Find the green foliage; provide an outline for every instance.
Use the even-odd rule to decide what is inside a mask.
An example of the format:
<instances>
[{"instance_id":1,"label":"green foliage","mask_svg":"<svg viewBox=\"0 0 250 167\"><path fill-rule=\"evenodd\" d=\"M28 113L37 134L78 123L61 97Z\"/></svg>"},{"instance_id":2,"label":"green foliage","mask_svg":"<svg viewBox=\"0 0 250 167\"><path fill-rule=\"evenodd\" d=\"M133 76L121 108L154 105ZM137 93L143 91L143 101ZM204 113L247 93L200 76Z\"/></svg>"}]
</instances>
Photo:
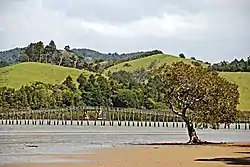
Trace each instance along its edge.
<instances>
[{"instance_id":1,"label":"green foliage","mask_svg":"<svg viewBox=\"0 0 250 167\"><path fill-rule=\"evenodd\" d=\"M185 57L183 53L181 53L180 52L179 57L185 59Z\"/></svg>"},{"instance_id":2,"label":"green foliage","mask_svg":"<svg viewBox=\"0 0 250 167\"><path fill-rule=\"evenodd\" d=\"M63 83L63 85L64 85L72 91L75 91L76 90L76 86L73 82L73 80L71 76L69 75Z\"/></svg>"},{"instance_id":3,"label":"green foliage","mask_svg":"<svg viewBox=\"0 0 250 167\"><path fill-rule=\"evenodd\" d=\"M0 68L5 67L9 65L10 64L5 61L0 61Z\"/></svg>"},{"instance_id":4,"label":"green foliage","mask_svg":"<svg viewBox=\"0 0 250 167\"><path fill-rule=\"evenodd\" d=\"M240 110L245 111L250 111L250 83L250 73L248 72L221 72L218 74L222 77L226 78L227 80L236 84L239 85L240 97L240 103L238 107Z\"/></svg>"},{"instance_id":5,"label":"green foliage","mask_svg":"<svg viewBox=\"0 0 250 167\"><path fill-rule=\"evenodd\" d=\"M204 68L197 67L193 67L182 62L178 62L173 64L172 66L163 66L155 72L156 77L160 77L165 86L163 93L165 94L164 101L168 104L170 109L176 114L182 117L184 121L188 124L192 124L194 122L202 124L207 123L213 126L213 127L217 127L218 123L229 123L233 121L236 117L238 113L237 106L239 103L239 94L237 85L229 82L224 78L220 77L217 73Z\"/></svg>"},{"instance_id":6,"label":"green foliage","mask_svg":"<svg viewBox=\"0 0 250 167\"><path fill-rule=\"evenodd\" d=\"M229 63L230 62L224 61L223 61L219 63L215 64L212 65L212 69L217 71L230 72L250 72L250 56L249 56L246 61L244 59L238 60L236 59Z\"/></svg>"},{"instance_id":7,"label":"green foliage","mask_svg":"<svg viewBox=\"0 0 250 167\"><path fill-rule=\"evenodd\" d=\"M19 60L20 50L22 49L18 48L13 48L15 49L11 49L6 51L0 51L0 61L3 61L9 64L9 65L14 64L20 61Z\"/></svg>"},{"instance_id":8,"label":"green foliage","mask_svg":"<svg viewBox=\"0 0 250 167\"><path fill-rule=\"evenodd\" d=\"M192 61L192 64L197 67L201 67L202 66L201 63L200 63L197 61Z\"/></svg>"}]
</instances>

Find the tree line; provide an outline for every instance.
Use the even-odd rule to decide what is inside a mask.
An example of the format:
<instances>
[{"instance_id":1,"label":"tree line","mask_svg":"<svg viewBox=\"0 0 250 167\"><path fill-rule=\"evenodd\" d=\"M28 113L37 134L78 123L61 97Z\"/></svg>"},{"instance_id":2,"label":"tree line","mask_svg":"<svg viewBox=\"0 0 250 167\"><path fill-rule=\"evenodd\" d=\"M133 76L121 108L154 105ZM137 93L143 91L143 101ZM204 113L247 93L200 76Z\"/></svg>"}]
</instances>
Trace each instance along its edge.
<instances>
[{"instance_id":1,"label":"tree line","mask_svg":"<svg viewBox=\"0 0 250 167\"><path fill-rule=\"evenodd\" d=\"M156 54L161 54L162 52L158 50L149 51L145 52L141 52L128 54L129 58L122 59L118 60L113 60L106 62L102 63L100 63L104 61L104 59L96 60L89 62L84 59L84 55L81 55L74 51L74 50L75 49L71 50L69 45L64 46L64 51L60 50L57 49L55 42L52 39L49 44L45 46L44 45L42 41L40 41L36 43L31 43L20 51L20 62L33 62L48 63L57 65L62 66L75 68L79 69L83 69L94 72L99 73L101 73L106 69L119 63L127 61L141 58L149 56ZM124 55L125 57L125 54L121 54Z\"/></svg>"},{"instance_id":2,"label":"tree line","mask_svg":"<svg viewBox=\"0 0 250 167\"><path fill-rule=\"evenodd\" d=\"M219 62L221 63L216 63L212 65L212 69L217 71L232 72L250 72L250 56L246 59L248 60L240 59L241 60L236 59L230 62L225 61Z\"/></svg>"},{"instance_id":3,"label":"tree line","mask_svg":"<svg viewBox=\"0 0 250 167\"><path fill-rule=\"evenodd\" d=\"M87 77L82 74L78 77L76 83L73 80L69 75L62 84L47 84L40 82L36 82L22 86L18 91L12 88L2 87L0 89L0 105L2 109L34 109L57 108L61 108L71 106L81 106L85 105L90 106L103 106L131 108L157 108L164 105L160 102L157 102L158 96L156 89L160 88L156 79L150 79L146 84L140 83L135 78L134 74L124 71L118 71L120 72L113 73L108 77L98 74Z\"/></svg>"}]
</instances>

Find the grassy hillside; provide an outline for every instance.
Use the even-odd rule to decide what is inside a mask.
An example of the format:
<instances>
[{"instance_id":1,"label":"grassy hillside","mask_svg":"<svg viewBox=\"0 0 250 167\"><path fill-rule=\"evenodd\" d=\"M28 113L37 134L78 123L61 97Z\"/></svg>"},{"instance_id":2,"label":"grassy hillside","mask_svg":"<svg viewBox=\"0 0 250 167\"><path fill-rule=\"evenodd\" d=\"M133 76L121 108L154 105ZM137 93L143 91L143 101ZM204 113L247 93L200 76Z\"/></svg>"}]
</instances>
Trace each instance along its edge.
<instances>
[{"instance_id":1,"label":"grassy hillside","mask_svg":"<svg viewBox=\"0 0 250 167\"><path fill-rule=\"evenodd\" d=\"M115 65L106 70L109 71L109 70L113 72L122 69L130 71L136 70L137 68L142 67L147 68L147 67L150 63L151 62L157 60L157 66L159 66L165 63L170 64L174 63L172 62L182 61L189 64L194 60L188 59L182 59L178 57L170 55L162 54L158 54L160 55L155 55L140 59L125 62ZM246 110L250 111L250 73L244 73L236 72L238 73L230 72L222 72L224 73L220 73L220 75L226 78L230 81L235 83L239 85L240 95L240 103L239 107L240 109L245 111ZM132 66L127 67L123 67L125 63L127 63L131 65Z\"/></svg>"},{"instance_id":2,"label":"grassy hillside","mask_svg":"<svg viewBox=\"0 0 250 167\"><path fill-rule=\"evenodd\" d=\"M108 71L112 71L112 72L120 70L118 69L122 69L126 70L131 71L135 70L140 67L147 68L150 63L156 60L157 61L156 64L158 67L161 65L165 64L163 63L172 64L174 62L181 61L185 62L183 63L191 64L192 60L193 61L195 60L187 59L183 59L176 56L165 54L157 54L159 55L155 55L139 59L134 60L121 63L111 67L106 70ZM131 65L130 67L124 67L124 64L127 63Z\"/></svg>"},{"instance_id":3,"label":"grassy hillside","mask_svg":"<svg viewBox=\"0 0 250 167\"><path fill-rule=\"evenodd\" d=\"M240 98L240 103L239 108L244 111L250 111L250 72L223 72L219 74L223 77L224 77L230 81L236 83L238 86L239 84Z\"/></svg>"},{"instance_id":4,"label":"grassy hillside","mask_svg":"<svg viewBox=\"0 0 250 167\"><path fill-rule=\"evenodd\" d=\"M20 88L22 84L23 85L36 81L41 81L45 83L61 83L69 74L74 79L76 79L82 72L86 74L86 75L90 75L89 71L80 70L72 68L63 67L49 64L35 63L30 62L28 63L22 63L10 66L3 68L0 69L0 86L6 86L16 88Z\"/></svg>"}]
</instances>

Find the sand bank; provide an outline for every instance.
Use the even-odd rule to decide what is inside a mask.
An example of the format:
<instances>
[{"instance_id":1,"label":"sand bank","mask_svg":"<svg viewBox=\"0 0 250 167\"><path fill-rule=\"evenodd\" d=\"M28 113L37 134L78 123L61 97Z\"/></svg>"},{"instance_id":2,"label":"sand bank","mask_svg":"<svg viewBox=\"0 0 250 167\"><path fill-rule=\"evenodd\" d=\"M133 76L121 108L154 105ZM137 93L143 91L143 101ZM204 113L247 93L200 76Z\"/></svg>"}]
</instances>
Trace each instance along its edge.
<instances>
[{"instance_id":1,"label":"sand bank","mask_svg":"<svg viewBox=\"0 0 250 167\"><path fill-rule=\"evenodd\" d=\"M141 146L121 148L104 149L100 150L96 150L94 154L64 154L42 155L35 155L38 156L43 156L52 158L57 157L67 159L71 159L79 160L84 159L93 160L90 162L81 162L47 163L34 163L12 164L3 165L3 167L84 167L151 167L188 167L186 166L195 167L224 167L228 166L233 167L245 167L250 166L250 143L235 143L233 144L196 146L194 145L174 145L156 146L158 145L150 146Z\"/></svg>"}]
</instances>

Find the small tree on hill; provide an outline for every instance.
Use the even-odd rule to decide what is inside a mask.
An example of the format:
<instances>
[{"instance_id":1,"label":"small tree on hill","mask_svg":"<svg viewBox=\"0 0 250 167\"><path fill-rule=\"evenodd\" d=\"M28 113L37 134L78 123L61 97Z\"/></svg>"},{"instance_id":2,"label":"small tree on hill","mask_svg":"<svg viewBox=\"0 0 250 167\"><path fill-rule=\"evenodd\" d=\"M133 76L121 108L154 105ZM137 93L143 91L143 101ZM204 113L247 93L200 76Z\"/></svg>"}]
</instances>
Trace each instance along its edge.
<instances>
[{"instance_id":1,"label":"small tree on hill","mask_svg":"<svg viewBox=\"0 0 250 167\"><path fill-rule=\"evenodd\" d=\"M179 57L185 59L185 57L183 53L181 53L180 52Z\"/></svg>"},{"instance_id":2,"label":"small tree on hill","mask_svg":"<svg viewBox=\"0 0 250 167\"><path fill-rule=\"evenodd\" d=\"M71 76L68 76L64 82L63 81L63 85L67 86L71 91L75 91L76 90L76 86L73 82L73 80Z\"/></svg>"},{"instance_id":3,"label":"small tree on hill","mask_svg":"<svg viewBox=\"0 0 250 167\"><path fill-rule=\"evenodd\" d=\"M211 70L199 67L192 67L191 65L185 64L182 62L177 62L179 63L174 63L170 66L165 65L161 67L154 72L155 76L160 77L165 86L163 92L165 95L164 102L168 104L170 110L175 114L183 119L187 126L188 133L189 139L189 143L196 143L200 142L194 128L194 122L200 127L205 124L209 124L213 128L218 128L220 123L229 123L233 122L236 118L238 113L237 106L239 103L239 94L237 85L229 82L225 79L219 76L218 73L211 71Z\"/></svg>"}]
</instances>

